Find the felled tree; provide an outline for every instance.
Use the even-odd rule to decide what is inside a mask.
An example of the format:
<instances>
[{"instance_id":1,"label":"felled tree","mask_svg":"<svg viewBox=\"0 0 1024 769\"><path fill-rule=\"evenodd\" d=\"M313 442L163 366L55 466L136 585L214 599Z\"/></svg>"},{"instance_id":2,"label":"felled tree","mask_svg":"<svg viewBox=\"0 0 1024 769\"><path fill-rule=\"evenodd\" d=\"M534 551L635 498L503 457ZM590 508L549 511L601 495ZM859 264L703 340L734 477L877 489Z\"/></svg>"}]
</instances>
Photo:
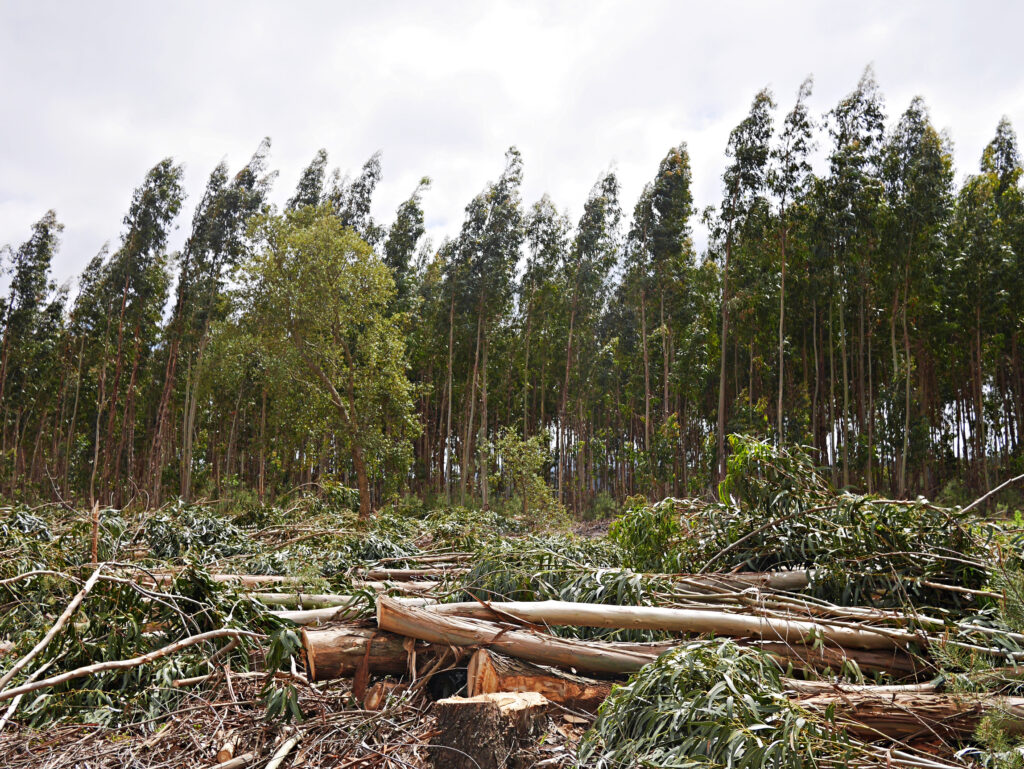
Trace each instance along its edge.
<instances>
[{"instance_id":1,"label":"felled tree","mask_svg":"<svg viewBox=\"0 0 1024 769\"><path fill-rule=\"evenodd\" d=\"M379 477L386 466L399 478L404 477L410 454L409 438L415 428L412 412L411 387L406 372L405 342L396 318L387 312L396 290L391 272L366 242L327 208L307 208L262 220L259 232L263 246L247 267L247 296L251 312L262 320L258 325L266 345L285 362L287 370L325 396L338 414L339 442L347 447L358 483L361 519L371 513L370 474Z\"/></svg>"}]
</instances>

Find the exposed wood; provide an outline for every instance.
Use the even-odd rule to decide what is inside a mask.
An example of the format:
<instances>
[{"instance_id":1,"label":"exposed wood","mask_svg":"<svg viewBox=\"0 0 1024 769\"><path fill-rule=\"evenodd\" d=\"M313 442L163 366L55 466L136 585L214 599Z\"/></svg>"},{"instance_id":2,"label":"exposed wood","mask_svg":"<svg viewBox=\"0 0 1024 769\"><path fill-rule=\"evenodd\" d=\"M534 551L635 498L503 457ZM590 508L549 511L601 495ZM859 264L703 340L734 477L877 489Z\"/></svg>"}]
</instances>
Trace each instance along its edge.
<instances>
[{"instance_id":1,"label":"exposed wood","mask_svg":"<svg viewBox=\"0 0 1024 769\"><path fill-rule=\"evenodd\" d=\"M240 769L252 763L255 759L255 753L247 753L242 755L217 764L211 767L211 769Z\"/></svg>"},{"instance_id":2,"label":"exposed wood","mask_svg":"<svg viewBox=\"0 0 1024 769\"><path fill-rule=\"evenodd\" d=\"M377 600L377 619L379 628L401 635L433 643L454 646L487 646L514 657L536 663L571 668L588 673L620 674L634 672L657 657L659 652L642 650L635 647L568 640L527 630L503 628L492 623L445 614L434 610L436 607L412 607L385 596L379 596Z\"/></svg>"},{"instance_id":3,"label":"exposed wood","mask_svg":"<svg viewBox=\"0 0 1024 769\"><path fill-rule=\"evenodd\" d=\"M270 611L273 615L289 620L299 625L310 626L319 626L342 621L358 616L360 609L357 603L359 599L351 598L353 605L330 606L318 609L288 610ZM434 599L422 597L406 597L402 596L395 599L407 605L418 606L424 606L436 603Z\"/></svg>"},{"instance_id":4,"label":"exposed wood","mask_svg":"<svg viewBox=\"0 0 1024 769\"><path fill-rule=\"evenodd\" d=\"M298 744L301 739L301 734L295 734L284 741L273 755L270 761L266 764L266 769L278 769L284 762L291 750Z\"/></svg>"},{"instance_id":5,"label":"exposed wood","mask_svg":"<svg viewBox=\"0 0 1024 769\"><path fill-rule=\"evenodd\" d=\"M235 750L237 746L238 740L237 732L230 730L224 738L221 746L216 755L216 760L222 763L227 761L234 757Z\"/></svg>"},{"instance_id":6,"label":"exposed wood","mask_svg":"<svg viewBox=\"0 0 1024 769\"><path fill-rule=\"evenodd\" d=\"M524 747L528 747L543 728L547 720L548 701L541 695L531 692L519 693L492 693L467 698L453 697L437 701L434 706L439 732L431 741L431 757L434 767L449 769L502 769L524 765L518 754Z\"/></svg>"},{"instance_id":7,"label":"exposed wood","mask_svg":"<svg viewBox=\"0 0 1024 769\"><path fill-rule=\"evenodd\" d=\"M409 668L409 654L405 647L406 639L401 636L370 628L341 626L321 629L302 628L301 633L309 681L322 681L353 676L358 668L365 662L369 674L405 675ZM447 647L436 649L424 644L418 644L415 649L417 663L430 664L438 655L450 652Z\"/></svg>"},{"instance_id":8,"label":"exposed wood","mask_svg":"<svg viewBox=\"0 0 1024 769\"><path fill-rule=\"evenodd\" d=\"M741 589L749 587L756 587L781 591L798 591L808 587L814 571L802 570L791 570L789 571L735 573L725 574L687 574L674 577L675 583L691 588L701 589L708 587L719 589Z\"/></svg>"},{"instance_id":9,"label":"exposed wood","mask_svg":"<svg viewBox=\"0 0 1024 769\"><path fill-rule=\"evenodd\" d=\"M611 683L577 676L551 667L541 666L504 656L485 649L479 649L469 661L467 676L467 691L470 697L482 694L501 692L535 692L543 695L547 700L570 708L594 712L610 693Z\"/></svg>"},{"instance_id":10,"label":"exposed wood","mask_svg":"<svg viewBox=\"0 0 1024 769\"><path fill-rule=\"evenodd\" d=\"M355 599L350 595L329 594L285 593L254 592L248 594L253 598L269 606L280 606L294 608L301 607L305 609L315 608L349 606Z\"/></svg>"},{"instance_id":11,"label":"exposed wood","mask_svg":"<svg viewBox=\"0 0 1024 769\"><path fill-rule=\"evenodd\" d=\"M491 620L511 617L535 625L563 625L627 629L649 629L679 632L776 640L792 643L803 643L819 637L848 648L869 649L893 649L921 640L912 633L889 628L871 629L835 624L822 620L812 621L765 617L700 609L679 609L591 604L556 601L532 602L493 602L489 604L471 602L435 605L429 608L430 612L452 616Z\"/></svg>"}]
</instances>

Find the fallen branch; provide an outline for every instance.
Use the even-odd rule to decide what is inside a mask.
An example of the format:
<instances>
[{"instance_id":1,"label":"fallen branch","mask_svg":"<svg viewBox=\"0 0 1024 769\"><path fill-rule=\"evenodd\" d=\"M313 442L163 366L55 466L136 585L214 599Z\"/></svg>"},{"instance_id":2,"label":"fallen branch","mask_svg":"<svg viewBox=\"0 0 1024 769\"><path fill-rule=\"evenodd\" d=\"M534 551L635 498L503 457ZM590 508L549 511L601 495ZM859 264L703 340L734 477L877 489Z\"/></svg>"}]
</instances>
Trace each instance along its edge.
<instances>
[{"instance_id":1,"label":"fallen branch","mask_svg":"<svg viewBox=\"0 0 1024 769\"><path fill-rule=\"evenodd\" d=\"M28 664L36 656L43 650L77 610L87 595L99 579L104 567L101 563L96 569L79 592L74 597L57 620L41 640L20 660L13 665L0 679L0 689L12 680L14 676ZM8 699L7 692L0 691L0 700Z\"/></svg>"},{"instance_id":2,"label":"fallen branch","mask_svg":"<svg viewBox=\"0 0 1024 769\"><path fill-rule=\"evenodd\" d=\"M38 681L29 683L0 692L0 701L7 700L22 694L58 685L68 681L112 670L120 670L134 668L200 643L223 637L237 637L244 636L256 638L263 638L262 634L230 628L221 628L185 638L143 655L128 659L96 663Z\"/></svg>"}]
</instances>

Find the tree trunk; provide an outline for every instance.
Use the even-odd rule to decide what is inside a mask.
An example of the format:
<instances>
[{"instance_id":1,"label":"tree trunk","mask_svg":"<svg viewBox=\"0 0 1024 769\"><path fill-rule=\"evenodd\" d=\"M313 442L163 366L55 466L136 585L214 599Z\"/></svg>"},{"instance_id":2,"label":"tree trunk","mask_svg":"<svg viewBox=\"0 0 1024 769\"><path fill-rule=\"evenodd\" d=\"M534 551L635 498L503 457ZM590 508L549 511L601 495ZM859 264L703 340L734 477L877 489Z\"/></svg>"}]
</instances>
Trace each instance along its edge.
<instances>
[{"instance_id":1,"label":"tree trunk","mask_svg":"<svg viewBox=\"0 0 1024 769\"><path fill-rule=\"evenodd\" d=\"M716 433L717 437L717 464L719 480L724 479L726 470L725 443L726 372L726 355L729 321L729 271L732 241L731 225L726 241L725 261L723 271L722 315L722 330L720 344L720 369Z\"/></svg>"}]
</instances>

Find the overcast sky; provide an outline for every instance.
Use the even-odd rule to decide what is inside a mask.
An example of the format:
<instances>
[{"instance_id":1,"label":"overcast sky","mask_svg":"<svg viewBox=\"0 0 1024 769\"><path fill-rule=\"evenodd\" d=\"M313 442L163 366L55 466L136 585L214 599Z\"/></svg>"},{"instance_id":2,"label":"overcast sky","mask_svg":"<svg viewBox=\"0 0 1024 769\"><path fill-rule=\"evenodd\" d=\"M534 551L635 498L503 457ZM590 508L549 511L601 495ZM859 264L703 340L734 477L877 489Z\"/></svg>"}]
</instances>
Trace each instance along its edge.
<instances>
[{"instance_id":1,"label":"overcast sky","mask_svg":"<svg viewBox=\"0 0 1024 769\"><path fill-rule=\"evenodd\" d=\"M602 2L141 2L56 2L0 0L0 243L19 244L46 209L55 208L66 229L54 272L59 281L73 277L107 240L116 247L131 194L151 166L168 154L185 164L188 198L171 246L180 246L190 225L192 209L212 168L224 158L234 170L246 162L264 135L272 138L270 166L280 171L273 197L280 204L290 196L301 171L319 147L327 148L331 165L354 173L375 150L383 151L383 179L375 199L374 214L387 221L424 174L434 179L423 203L433 243L458 230L466 202L501 171L504 149L515 143L524 157L524 199L528 204L546 192L575 218L593 182L610 167L619 173L626 213L668 149L683 140L690 146L697 207L718 202L727 133L744 116L757 89L772 87L784 115L805 75L816 79L811 107L818 116L853 89L866 64L873 64L892 120L916 94L924 95L936 125L953 137L959 176L974 169L1002 114L1024 128L1024 4L1012 2Z\"/></svg>"}]
</instances>

